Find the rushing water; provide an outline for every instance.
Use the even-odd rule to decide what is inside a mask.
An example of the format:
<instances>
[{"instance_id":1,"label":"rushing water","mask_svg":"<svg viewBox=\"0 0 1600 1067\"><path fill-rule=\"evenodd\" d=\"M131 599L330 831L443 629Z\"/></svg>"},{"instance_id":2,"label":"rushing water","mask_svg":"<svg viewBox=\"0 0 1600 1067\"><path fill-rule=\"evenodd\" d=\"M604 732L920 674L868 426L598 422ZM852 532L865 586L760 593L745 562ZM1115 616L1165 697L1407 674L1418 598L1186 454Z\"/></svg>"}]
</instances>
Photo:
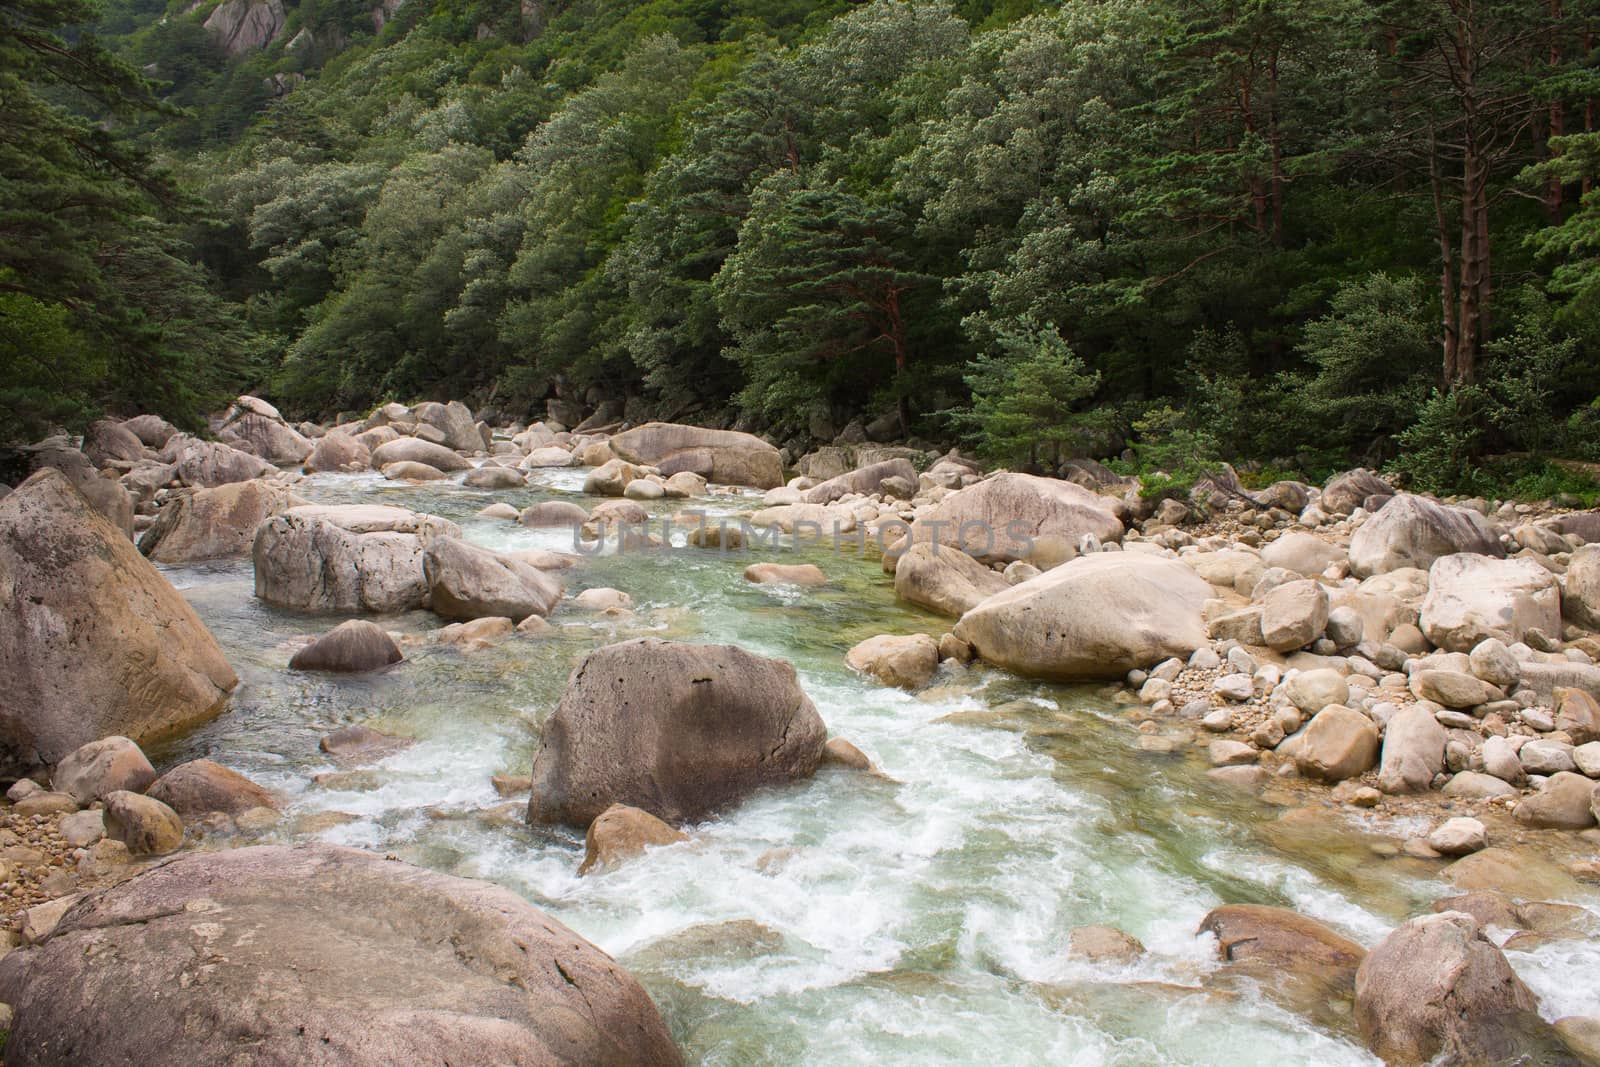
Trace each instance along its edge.
<instances>
[{"instance_id":1,"label":"rushing water","mask_svg":"<svg viewBox=\"0 0 1600 1067\"><path fill-rule=\"evenodd\" d=\"M632 595L635 614L615 619L558 608L555 632L469 652L422 643L391 671L354 678L288 672L294 641L332 623L269 608L254 600L249 562L167 570L221 642L243 681L225 715L157 756L167 762L204 754L239 769L290 798L278 839L326 841L381 850L433 868L505 884L612 953L648 986L691 1064L1373 1064L1338 1014L1315 1023L1248 987L1217 985L1213 943L1193 933L1208 908L1233 901L1287 905L1328 922L1367 945L1448 889L1420 862L1377 859L1364 835L1323 816L1281 819L1283 809L1217 790L1190 744L1171 755L1140 750L1137 733L1103 690L1029 684L981 667L942 675L917 696L872 684L844 668L843 651L873 633L944 630L947 622L898 604L876 561L812 552L831 584L812 590L752 586L741 578L753 556L687 551L604 555L560 573L570 592L611 585ZM854 741L882 767L881 777L825 768L811 782L769 791L690 831L692 838L597 876L576 877L582 834L529 827L489 784L492 773L528 774L538 730L579 658L598 644L643 635L720 642L791 660L831 732ZM297 491L316 502L390 502L457 520L469 540L495 548L572 550L571 535L472 517L496 498L519 506L577 493L580 472L552 471L529 490L486 492L451 483L400 486L371 475L317 475ZM1598 1010L1600 952L1592 941L1560 943L1511 958L1554 1016ZM416 740L373 766L339 767L317 749L322 734L355 721ZM1071 929L1100 922L1136 935L1151 951L1134 965L1088 963L1066 952ZM729 514L755 501L720 497L652 505L657 516L687 507ZM442 622L424 611L384 621L390 629L422 634Z\"/></svg>"}]
</instances>

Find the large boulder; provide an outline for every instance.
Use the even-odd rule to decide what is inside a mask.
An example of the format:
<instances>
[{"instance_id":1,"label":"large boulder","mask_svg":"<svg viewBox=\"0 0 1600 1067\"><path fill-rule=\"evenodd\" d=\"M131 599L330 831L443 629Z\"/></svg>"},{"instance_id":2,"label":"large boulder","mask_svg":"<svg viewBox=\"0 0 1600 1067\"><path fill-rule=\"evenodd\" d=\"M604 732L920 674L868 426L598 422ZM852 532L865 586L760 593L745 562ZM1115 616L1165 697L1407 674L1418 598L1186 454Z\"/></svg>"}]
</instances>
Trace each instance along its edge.
<instances>
[{"instance_id":1,"label":"large boulder","mask_svg":"<svg viewBox=\"0 0 1600 1067\"><path fill-rule=\"evenodd\" d=\"M1482 555L1462 553L1437 558L1429 570L1429 592L1422 605L1419 628L1435 646L1454 652L1469 652L1484 639L1495 638L1508 645L1521 641L1529 629L1538 629L1550 636L1561 633L1562 592L1554 575L1531 559L1497 559Z\"/></svg>"},{"instance_id":2,"label":"large boulder","mask_svg":"<svg viewBox=\"0 0 1600 1067\"><path fill-rule=\"evenodd\" d=\"M151 414L144 414L128 419L122 423L123 427L135 435L145 446L161 450L178 431L172 424L159 416Z\"/></svg>"},{"instance_id":3,"label":"large boulder","mask_svg":"<svg viewBox=\"0 0 1600 1067\"><path fill-rule=\"evenodd\" d=\"M1460 553L1468 553L1503 558L1504 551L1493 529L1481 515L1469 509L1450 507L1416 495L1404 494L1394 498L1358 529L1351 539L1349 557L1352 573L1362 578L1403 568L1429 569L1439 557Z\"/></svg>"},{"instance_id":4,"label":"large boulder","mask_svg":"<svg viewBox=\"0 0 1600 1067\"><path fill-rule=\"evenodd\" d=\"M1355 1016L1361 1035L1375 1053L1391 1065L1421 1065L1442 1059L1455 1063L1510 1062L1520 1050L1518 1032L1538 1009L1534 996L1512 970L1499 948L1485 936L1476 920L1464 912L1448 911L1416 917L1394 930L1365 957L1355 978Z\"/></svg>"},{"instance_id":5,"label":"large boulder","mask_svg":"<svg viewBox=\"0 0 1600 1067\"><path fill-rule=\"evenodd\" d=\"M928 543L915 545L899 558L895 570L895 592L898 597L941 615L959 617L989 597L1011 587L1004 577L952 546Z\"/></svg>"},{"instance_id":6,"label":"large boulder","mask_svg":"<svg viewBox=\"0 0 1600 1067\"><path fill-rule=\"evenodd\" d=\"M1308 579L1287 582L1273 589L1263 597L1261 626L1264 644L1275 651L1286 652L1304 648L1322 636L1327 624L1330 610L1328 594L1318 582Z\"/></svg>"},{"instance_id":7,"label":"large boulder","mask_svg":"<svg viewBox=\"0 0 1600 1067\"><path fill-rule=\"evenodd\" d=\"M620 1064L672 1067L681 1063L666 1027L644 989L608 956L507 889L431 872L370 853L318 845L298 848L267 846L186 855L78 902L40 946L10 953L0 964L0 996L16 1010L5 1058L19 1067L48 1064L339 1064L345 1067L386 1067L397 1064Z\"/></svg>"},{"instance_id":8,"label":"large boulder","mask_svg":"<svg viewBox=\"0 0 1600 1067\"><path fill-rule=\"evenodd\" d=\"M84 435L83 452L94 466L103 467L111 463L133 464L144 457L144 445L140 438L123 424L107 420L99 420L90 425Z\"/></svg>"},{"instance_id":9,"label":"large boulder","mask_svg":"<svg viewBox=\"0 0 1600 1067\"><path fill-rule=\"evenodd\" d=\"M670 822L697 821L763 787L811 777L822 757L827 731L789 663L761 657L732 646L677 643L641 639L603 647L587 655L571 677L559 706L545 722L532 770L533 788L528 810L529 821L585 827L613 804L627 804Z\"/></svg>"},{"instance_id":10,"label":"large boulder","mask_svg":"<svg viewBox=\"0 0 1600 1067\"><path fill-rule=\"evenodd\" d=\"M371 452L365 443L340 429L334 429L317 439L304 464L304 471L308 473L367 470L371 464Z\"/></svg>"},{"instance_id":11,"label":"large boulder","mask_svg":"<svg viewBox=\"0 0 1600 1067\"><path fill-rule=\"evenodd\" d=\"M257 808L277 808L280 802L271 792L243 775L208 759L196 759L178 765L167 771L148 788L147 795L166 804L185 819L194 820L213 812L235 815Z\"/></svg>"},{"instance_id":12,"label":"large boulder","mask_svg":"<svg viewBox=\"0 0 1600 1067\"><path fill-rule=\"evenodd\" d=\"M106 795L102 819L105 836L124 845L132 856L160 856L174 851L182 845L185 831L183 821L171 807L156 798L120 789Z\"/></svg>"},{"instance_id":13,"label":"large boulder","mask_svg":"<svg viewBox=\"0 0 1600 1067\"><path fill-rule=\"evenodd\" d=\"M504 617L518 623L530 615L547 616L561 597L561 587L541 570L521 560L449 536L432 539L423 553L423 568L428 594L428 606L436 613L447 618L469 620L487 617Z\"/></svg>"},{"instance_id":14,"label":"large boulder","mask_svg":"<svg viewBox=\"0 0 1600 1067\"><path fill-rule=\"evenodd\" d=\"M254 453L270 463L277 465L299 464L313 452L314 443L278 418L273 418L251 411L243 411L224 424L218 436L248 442Z\"/></svg>"},{"instance_id":15,"label":"large boulder","mask_svg":"<svg viewBox=\"0 0 1600 1067\"><path fill-rule=\"evenodd\" d=\"M186 486L210 488L231 483L247 481L270 474L276 470L273 465L255 455L232 447L219 441L201 441L180 436L171 439L162 454L165 459L170 453L176 477ZM181 444L180 448L173 450L174 443Z\"/></svg>"},{"instance_id":16,"label":"large boulder","mask_svg":"<svg viewBox=\"0 0 1600 1067\"><path fill-rule=\"evenodd\" d=\"M1449 736L1428 708L1418 705L1407 705L1392 716L1386 727L1382 745L1379 779L1379 788L1390 794L1419 793L1428 791L1435 776L1443 771L1445 763L1445 749Z\"/></svg>"},{"instance_id":17,"label":"large boulder","mask_svg":"<svg viewBox=\"0 0 1600 1067\"><path fill-rule=\"evenodd\" d=\"M1323 489L1320 500L1321 507L1326 513L1348 515L1362 505L1369 497L1391 495L1394 489L1365 468L1358 468L1332 478Z\"/></svg>"},{"instance_id":18,"label":"large boulder","mask_svg":"<svg viewBox=\"0 0 1600 1067\"><path fill-rule=\"evenodd\" d=\"M388 464L402 462L420 463L446 473L472 470L472 464L454 451L442 445L411 437L402 437L372 449L370 462L374 468L381 469Z\"/></svg>"},{"instance_id":19,"label":"large boulder","mask_svg":"<svg viewBox=\"0 0 1600 1067\"><path fill-rule=\"evenodd\" d=\"M427 599L428 586L422 565L426 545L441 536L459 537L460 528L441 518L383 505L299 506L267 520L258 528L252 549L256 595L269 604L314 613L390 613L423 607Z\"/></svg>"},{"instance_id":20,"label":"large boulder","mask_svg":"<svg viewBox=\"0 0 1600 1067\"><path fill-rule=\"evenodd\" d=\"M985 660L1019 674L1059 680L1115 678L1174 656L1186 657L1209 641L1202 607L1212 595L1211 586L1180 561L1154 555L1116 552L1082 556L991 596L963 615L954 630Z\"/></svg>"},{"instance_id":21,"label":"large boulder","mask_svg":"<svg viewBox=\"0 0 1600 1067\"><path fill-rule=\"evenodd\" d=\"M1378 761L1379 741L1375 724L1363 714L1341 704L1332 704L1318 711L1304 730L1286 742L1301 774L1324 782L1335 783L1363 774Z\"/></svg>"},{"instance_id":22,"label":"large boulder","mask_svg":"<svg viewBox=\"0 0 1600 1067\"><path fill-rule=\"evenodd\" d=\"M1594 782L1584 775L1564 770L1550 775L1538 791L1520 801L1512 812L1517 822L1533 828L1579 830L1596 825L1596 816L1593 809Z\"/></svg>"},{"instance_id":23,"label":"large boulder","mask_svg":"<svg viewBox=\"0 0 1600 1067\"><path fill-rule=\"evenodd\" d=\"M1365 954L1363 947L1317 921L1290 910L1262 905L1234 904L1215 908L1203 919L1198 932L1215 935L1219 956L1234 969L1239 969L1263 979L1283 976L1316 986L1329 996L1347 996Z\"/></svg>"},{"instance_id":24,"label":"large boulder","mask_svg":"<svg viewBox=\"0 0 1600 1067\"><path fill-rule=\"evenodd\" d=\"M486 446L469 409L458 400L443 404L429 401L418 404L411 409L419 423L434 426L442 435L444 444L451 449L468 453L484 451Z\"/></svg>"},{"instance_id":25,"label":"large boulder","mask_svg":"<svg viewBox=\"0 0 1600 1067\"><path fill-rule=\"evenodd\" d=\"M895 458L862 467L830 479L804 492L801 502L817 504L828 504L851 493L868 494L878 493L887 478L902 478L915 487L917 480L917 472L910 462L903 458Z\"/></svg>"},{"instance_id":26,"label":"large boulder","mask_svg":"<svg viewBox=\"0 0 1600 1067\"><path fill-rule=\"evenodd\" d=\"M867 674L888 685L912 689L919 688L930 680L938 668L940 648L934 638L926 634L880 635L866 639L849 649L845 657L847 665L854 670Z\"/></svg>"},{"instance_id":27,"label":"large boulder","mask_svg":"<svg viewBox=\"0 0 1600 1067\"><path fill-rule=\"evenodd\" d=\"M6 605L0 619L0 773L15 773L55 763L84 744L114 734L141 741L203 722L219 711L239 679L190 605L118 530L97 513L62 473L52 469L36 473L0 502L0 589L5 591Z\"/></svg>"},{"instance_id":28,"label":"large boulder","mask_svg":"<svg viewBox=\"0 0 1600 1067\"><path fill-rule=\"evenodd\" d=\"M633 463L657 467L665 477L684 471L700 475L710 482L768 489L784 484L781 453L774 446L753 435L735 431L706 429L678 424L653 422L628 430L609 439L609 445L616 455Z\"/></svg>"},{"instance_id":29,"label":"large boulder","mask_svg":"<svg viewBox=\"0 0 1600 1067\"><path fill-rule=\"evenodd\" d=\"M288 511L295 499L288 486L276 482L250 481L233 483L213 488L187 489L173 493L162 506L155 521L140 538L139 551L156 562L173 564L249 555L257 527L268 517Z\"/></svg>"},{"instance_id":30,"label":"large boulder","mask_svg":"<svg viewBox=\"0 0 1600 1067\"><path fill-rule=\"evenodd\" d=\"M1348 554L1343 546L1331 544L1307 532L1291 531L1262 548L1260 556L1262 563L1268 568L1281 568L1309 578L1322 574L1330 565L1344 561Z\"/></svg>"},{"instance_id":31,"label":"large boulder","mask_svg":"<svg viewBox=\"0 0 1600 1067\"><path fill-rule=\"evenodd\" d=\"M394 641L384 629L367 620L348 620L296 652L289 662L289 667L294 670L354 673L372 671L401 661L404 657Z\"/></svg>"},{"instance_id":32,"label":"large boulder","mask_svg":"<svg viewBox=\"0 0 1600 1067\"><path fill-rule=\"evenodd\" d=\"M54 790L69 794L82 806L103 799L113 792L124 790L142 794L156 779L154 769L141 749L127 737L113 736L88 743L61 760L51 772L51 785Z\"/></svg>"},{"instance_id":33,"label":"large boulder","mask_svg":"<svg viewBox=\"0 0 1600 1067\"><path fill-rule=\"evenodd\" d=\"M1600 630L1600 544L1587 544L1571 554L1566 574L1565 593L1562 603L1562 611L1573 623L1590 630Z\"/></svg>"},{"instance_id":34,"label":"large boulder","mask_svg":"<svg viewBox=\"0 0 1600 1067\"><path fill-rule=\"evenodd\" d=\"M934 542L958 548L984 563L1005 562L1028 557L1041 550L1053 560L1072 555L1085 535L1092 535L1102 543L1119 541L1124 531L1108 500L1071 482L1024 474L1002 473L950 494L912 524L910 544Z\"/></svg>"}]
</instances>

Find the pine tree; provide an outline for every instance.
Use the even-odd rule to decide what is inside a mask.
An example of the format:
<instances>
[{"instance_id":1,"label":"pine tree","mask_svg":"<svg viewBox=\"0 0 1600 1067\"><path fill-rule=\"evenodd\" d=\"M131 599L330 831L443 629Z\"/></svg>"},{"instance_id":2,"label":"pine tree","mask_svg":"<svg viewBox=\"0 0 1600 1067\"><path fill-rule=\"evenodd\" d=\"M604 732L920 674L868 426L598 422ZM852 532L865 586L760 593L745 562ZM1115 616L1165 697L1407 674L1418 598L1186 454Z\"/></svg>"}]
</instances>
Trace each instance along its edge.
<instances>
[{"instance_id":1,"label":"pine tree","mask_svg":"<svg viewBox=\"0 0 1600 1067\"><path fill-rule=\"evenodd\" d=\"M990 351L978 354L964 380L972 391L972 408L956 413L956 423L967 430L983 455L1000 463L1035 467L1048 459L1052 468L1065 458L1094 451L1091 443L1107 421L1103 412L1081 410L1100 386L1100 374L1089 371L1054 326L1026 317L1013 323L990 327L994 342Z\"/></svg>"},{"instance_id":2,"label":"pine tree","mask_svg":"<svg viewBox=\"0 0 1600 1067\"><path fill-rule=\"evenodd\" d=\"M250 351L236 317L210 292L171 223L187 216L188 202L169 178L115 132L115 124L159 109L150 87L135 70L113 57L89 35L67 36L68 29L91 21L97 10L84 0L0 0L0 297L0 440L37 433L55 420L78 424L103 407L155 407L174 421L192 425Z\"/></svg>"}]
</instances>

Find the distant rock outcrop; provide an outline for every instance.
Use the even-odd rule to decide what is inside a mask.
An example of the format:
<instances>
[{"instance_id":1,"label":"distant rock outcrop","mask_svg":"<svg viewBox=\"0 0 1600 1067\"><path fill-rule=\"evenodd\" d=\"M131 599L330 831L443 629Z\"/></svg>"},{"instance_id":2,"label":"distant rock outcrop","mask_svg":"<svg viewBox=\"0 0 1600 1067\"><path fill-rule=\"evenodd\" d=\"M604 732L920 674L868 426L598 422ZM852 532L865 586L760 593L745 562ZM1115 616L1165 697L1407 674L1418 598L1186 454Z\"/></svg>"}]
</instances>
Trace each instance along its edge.
<instances>
[{"instance_id":1,"label":"distant rock outcrop","mask_svg":"<svg viewBox=\"0 0 1600 1067\"><path fill-rule=\"evenodd\" d=\"M204 26L213 33L219 45L231 55L239 55L264 48L280 34L287 20L281 0L224 0L205 21Z\"/></svg>"}]
</instances>

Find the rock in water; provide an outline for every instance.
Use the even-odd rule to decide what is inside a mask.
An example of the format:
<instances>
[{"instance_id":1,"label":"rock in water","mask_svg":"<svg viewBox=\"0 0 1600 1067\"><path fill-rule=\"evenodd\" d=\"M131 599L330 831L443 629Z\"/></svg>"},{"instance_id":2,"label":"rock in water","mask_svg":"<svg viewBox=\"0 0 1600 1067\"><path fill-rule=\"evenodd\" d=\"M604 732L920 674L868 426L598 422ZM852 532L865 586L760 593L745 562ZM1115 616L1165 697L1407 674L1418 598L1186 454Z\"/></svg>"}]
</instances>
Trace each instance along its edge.
<instances>
[{"instance_id":1,"label":"rock in water","mask_svg":"<svg viewBox=\"0 0 1600 1067\"><path fill-rule=\"evenodd\" d=\"M304 611L323 613L397 612L422 607L428 591L423 565L424 548L438 536L458 537L461 529L448 521L396 507L378 505L299 506L264 522L257 530L252 550L256 595L270 604Z\"/></svg>"},{"instance_id":2,"label":"rock in water","mask_svg":"<svg viewBox=\"0 0 1600 1067\"><path fill-rule=\"evenodd\" d=\"M957 617L974 608L985 599L1010 587L1007 579L951 545L915 544L899 558L895 570L895 590L898 597L942 615Z\"/></svg>"},{"instance_id":3,"label":"rock in water","mask_svg":"<svg viewBox=\"0 0 1600 1067\"><path fill-rule=\"evenodd\" d=\"M317 439L310 454L303 465L306 473L333 471L359 471L369 469L372 454L365 444L343 431L335 429Z\"/></svg>"},{"instance_id":4,"label":"rock in water","mask_svg":"<svg viewBox=\"0 0 1600 1067\"><path fill-rule=\"evenodd\" d=\"M336 627L296 653L290 660L289 667L294 670L344 672L365 672L375 670L401 661L404 657L387 632L372 622L364 620L349 620Z\"/></svg>"},{"instance_id":5,"label":"rock in water","mask_svg":"<svg viewBox=\"0 0 1600 1067\"><path fill-rule=\"evenodd\" d=\"M44 944L0 960L0 996L17 1010L6 1053L10 1063L216 1064L237 1062L243 1047L256 1064L338 1064L344 1067L389 1067L400 1064L627 1064L636 1067L675 1067L682 1062L658 1011L638 983L611 958L513 893L482 882L445 876L355 850L312 845L304 848L256 847L184 856L78 902Z\"/></svg>"},{"instance_id":6,"label":"rock in water","mask_svg":"<svg viewBox=\"0 0 1600 1067\"><path fill-rule=\"evenodd\" d=\"M1118 678L1135 668L1144 668L1174 656L1186 658L1209 639L1201 610L1212 594L1211 585L1178 560L1150 555L1112 552L1080 557L989 597L961 617L953 632L973 646L984 660L1023 675L1060 680Z\"/></svg>"},{"instance_id":7,"label":"rock in water","mask_svg":"<svg viewBox=\"0 0 1600 1067\"><path fill-rule=\"evenodd\" d=\"M505 489L520 488L526 486L526 478L520 471L505 467L485 465L477 468L467 474L463 484L469 487L491 489Z\"/></svg>"},{"instance_id":8,"label":"rock in water","mask_svg":"<svg viewBox=\"0 0 1600 1067\"><path fill-rule=\"evenodd\" d=\"M880 635L867 639L852 647L845 656L847 665L854 670L870 675L885 684L910 689L920 688L930 680L938 668L939 658L938 643L928 634Z\"/></svg>"},{"instance_id":9,"label":"rock in water","mask_svg":"<svg viewBox=\"0 0 1600 1067\"><path fill-rule=\"evenodd\" d=\"M471 470L473 464L447 447L416 438L400 438L372 449L370 461L374 468L381 469L388 464L400 462L416 462L447 473Z\"/></svg>"},{"instance_id":10,"label":"rock in water","mask_svg":"<svg viewBox=\"0 0 1600 1067\"><path fill-rule=\"evenodd\" d=\"M657 467L665 477L686 471L699 475L710 482L768 489L783 484L783 467L781 454L774 446L750 434L734 431L709 429L677 424L652 422L611 437L608 443L617 456L632 463Z\"/></svg>"},{"instance_id":11,"label":"rock in water","mask_svg":"<svg viewBox=\"0 0 1600 1067\"><path fill-rule=\"evenodd\" d=\"M212 637L188 603L144 557L77 492L63 473L49 468L29 478L0 503L0 589L6 590L8 603L0 618L0 769L13 774L57 762L83 745L112 734L138 742L203 722L218 712L239 680Z\"/></svg>"},{"instance_id":12,"label":"rock in water","mask_svg":"<svg viewBox=\"0 0 1600 1067\"><path fill-rule=\"evenodd\" d=\"M167 771L147 791L147 796L161 801L186 819L195 820L214 811L234 815L259 807L278 808L279 801L272 793L244 776L209 759L197 759L180 764Z\"/></svg>"},{"instance_id":13,"label":"rock in water","mask_svg":"<svg viewBox=\"0 0 1600 1067\"><path fill-rule=\"evenodd\" d=\"M1411 919L1391 933L1370 952L1357 971L1355 1010L1360 1033L1372 1050L1390 1064L1425 1064L1444 1053L1451 1062L1473 1063L1508 1062L1518 1050L1516 1032L1537 1009L1536 1000L1470 914L1449 911Z\"/></svg>"},{"instance_id":14,"label":"rock in water","mask_svg":"<svg viewBox=\"0 0 1600 1067\"><path fill-rule=\"evenodd\" d=\"M588 655L571 677L558 708L546 722L533 765L529 821L586 827L612 804L627 804L670 822L696 821L762 787L812 776L821 759L827 731L788 663L757 656L732 646L677 643L641 639L603 647Z\"/></svg>"},{"instance_id":15,"label":"rock in water","mask_svg":"<svg viewBox=\"0 0 1600 1067\"><path fill-rule=\"evenodd\" d=\"M1355 532L1348 548L1352 573L1363 578L1408 567L1427 570L1438 558L1458 553L1468 553L1503 558L1505 553L1493 529L1481 515L1470 510L1445 506L1415 495L1403 494L1393 499Z\"/></svg>"},{"instance_id":16,"label":"rock in water","mask_svg":"<svg viewBox=\"0 0 1600 1067\"><path fill-rule=\"evenodd\" d=\"M487 617L503 617L519 622L531 615L547 616L561 597L561 587L538 569L527 563L451 537L439 537L430 542L423 555L423 567L430 609L447 618L469 620Z\"/></svg>"},{"instance_id":17,"label":"rock in water","mask_svg":"<svg viewBox=\"0 0 1600 1067\"><path fill-rule=\"evenodd\" d=\"M256 480L229 484L213 488L189 489L176 493L163 504L154 524L140 537L139 550L150 559L163 563L178 563L249 555L257 527L267 518L290 509L294 498L286 485Z\"/></svg>"},{"instance_id":18,"label":"rock in water","mask_svg":"<svg viewBox=\"0 0 1600 1067\"><path fill-rule=\"evenodd\" d=\"M1219 907L1207 914L1197 932L1216 935L1218 954L1226 963L1224 974L1236 974L1266 985L1272 992L1287 999L1295 1009L1318 1014L1329 1003L1347 999L1366 951L1361 946L1319 922L1287 909L1258 905L1238 904Z\"/></svg>"},{"instance_id":19,"label":"rock in water","mask_svg":"<svg viewBox=\"0 0 1600 1067\"><path fill-rule=\"evenodd\" d=\"M578 870L580 876L607 869L643 853L648 848L689 840L687 836L647 812L620 804L614 804L591 823L586 833L586 855Z\"/></svg>"},{"instance_id":20,"label":"rock in water","mask_svg":"<svg viewBox=\"0 0 1600 1067\"><path fill-rule=\"evenodd\" d=\"M1120 541L1124 526L1112 510L1111 501L1071 482L1025 474L1002 473L951 494L911 525L910 544L932 543L955 547L984 563L1005 562L1035 556L1041 549L1054 560L1075 553L1082 538L1091 534L1102 543Z\"/></svg>"}]
</instances>

